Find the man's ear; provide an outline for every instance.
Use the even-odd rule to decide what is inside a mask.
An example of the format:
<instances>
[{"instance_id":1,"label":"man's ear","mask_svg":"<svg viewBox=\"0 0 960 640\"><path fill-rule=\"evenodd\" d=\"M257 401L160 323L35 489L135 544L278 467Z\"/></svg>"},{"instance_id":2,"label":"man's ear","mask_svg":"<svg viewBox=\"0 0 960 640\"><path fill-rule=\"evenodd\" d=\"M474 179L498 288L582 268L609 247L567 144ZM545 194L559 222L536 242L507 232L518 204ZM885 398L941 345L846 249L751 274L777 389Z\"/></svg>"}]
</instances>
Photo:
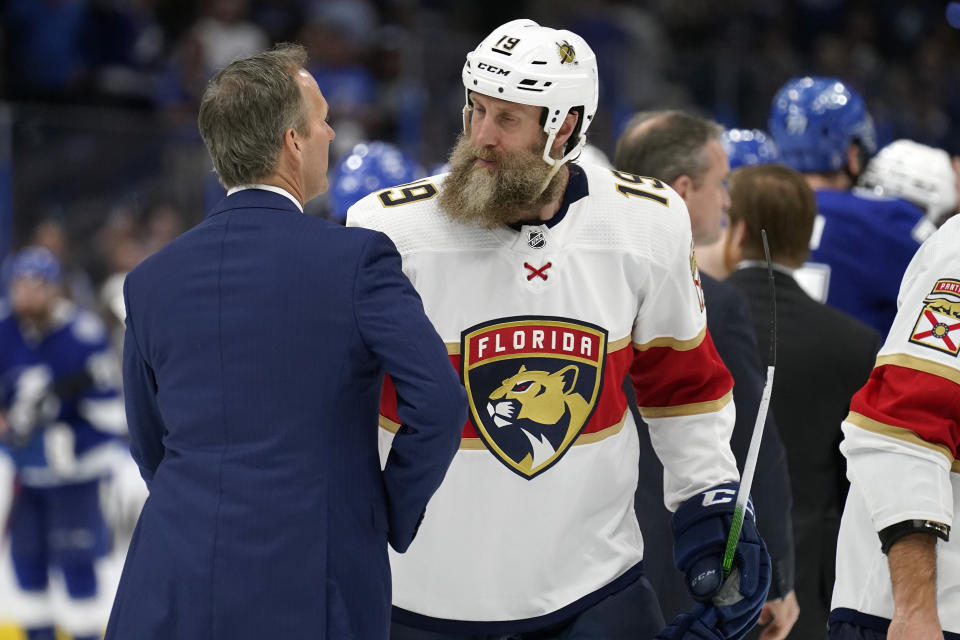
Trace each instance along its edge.
<instances>
[{"instance_id":1,"label":"man's ear","mask_svg":"<svg viewBox=\"0 0 960 640\"><path fill-rule=\"evenodd\" d=\"M295 129L291 128L284 133L284 147L290 152L299 156L301 149L301 136L297 133Z\"/></svg>"},{"instance_id":2,"label":"man's ear","mask_svg":"<svg viewBox=\"0 0 960 640\"><path fill-rule=\"evenodd\" d=\"M552 147L552 151L562 153L563 148L571 136L579 119L579 113L575 111L571 111L566 116L554 140Z\"/></svg>"},{"instance_id":3,"label":"man's ear","mask_svg":"<svg viewBox=\"0 0 960 640\"><path fill-rule=\"evenodd\" d=\"M669 186L676 191L680 197L685 199L688 193L692 190L693 182L689 176L685 175L681 175L674 180Z\"/></svg>"},{"instance_id":4,"label":"man's ear","mask_svg":"<svg viewBox=\"0 0 960 640\"><path fill-rule=\"evenodd\" d=\"M743 259L743 245L746 239L746 223L742 220L738 220L728 225L727 232L724 237L723 259L725 268L731 272L736 269L737 264Z\"/></svg>"}]
</instances>

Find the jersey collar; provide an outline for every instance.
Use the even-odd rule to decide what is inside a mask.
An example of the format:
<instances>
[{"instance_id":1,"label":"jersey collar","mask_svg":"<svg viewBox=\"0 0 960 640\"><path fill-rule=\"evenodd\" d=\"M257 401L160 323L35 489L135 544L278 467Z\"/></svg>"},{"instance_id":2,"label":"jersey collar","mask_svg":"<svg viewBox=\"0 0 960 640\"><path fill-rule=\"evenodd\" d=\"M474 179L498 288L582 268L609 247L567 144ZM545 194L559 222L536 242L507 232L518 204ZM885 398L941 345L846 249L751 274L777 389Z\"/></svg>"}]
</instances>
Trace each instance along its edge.
<instances>
[{"instance_id":1,"label":"jersey collar","mask_svg":"<svg viewBox=\"0 0 960 640\"><path fill-rule=\"evenodd\" d=\"M586 175L582 169L574 163L566 163L569 170L569 178L560 207L553 217L548 220L539 222L548 228L552 228L561 222L568 212L570 205L589 195L589 187ZM512 222L507 225L516 231L521 231L524 226L539 224L535 221Z\"/></svg>"}]
</instances>

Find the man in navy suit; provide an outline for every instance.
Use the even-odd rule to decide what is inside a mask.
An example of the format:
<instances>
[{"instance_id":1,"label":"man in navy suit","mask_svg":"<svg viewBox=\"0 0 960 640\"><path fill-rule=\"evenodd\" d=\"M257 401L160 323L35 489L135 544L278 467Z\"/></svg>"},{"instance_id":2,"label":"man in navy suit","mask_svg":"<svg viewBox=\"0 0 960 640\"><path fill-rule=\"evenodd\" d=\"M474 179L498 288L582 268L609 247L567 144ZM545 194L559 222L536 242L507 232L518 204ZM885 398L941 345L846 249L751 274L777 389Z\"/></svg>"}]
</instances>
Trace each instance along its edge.
<instances>
[{"instance_id":1,"label":"man in navy suit","mask_svg":"<svg viewBox=\"0 0 960 640\"><path fill-rule=\"evenodd\" d=\"M124 284L127 314L123 372L132 451L150 491L131 543L106 636L110 639L234 640L276 638L386 639L392 594L386 542L402 553L411 544L430 498L440 483L459 444L466 396L416 292L402 272L400 256L385 235L367 230L346 228L302 214L303 204L327 189L327 153L335 134L325 120L328 107L313 77L303 69L307 59L301 46L286 45L230 64L211 81L200 105L199 128L227 195L200 224L133 269ZM388 372L398 393L398 410L403 422L382 472L377 449L377 417L383 372Z\"/></svg>"},{"instance_id":2,"label":"man in navy suit","mask_svg":"<svg viewBox=\"0 0 960 640\"><path fill-rule=\"evenodd\" d=\"M718 241L722 231L722 220L731 202L725 183L729 172L729 161L720 140L724 128L710 121L679 111L640 112L629 122L617 145L614 164L618 170L658 178L671 186L685 201L691 220L694 242L698 248ZM773 562L773 579L761 619L763 640L778 640L785 637L798 617L799 609L794 591L794 543L790 524L791 490L785 466L787 454L772 417L768 415L751 494L758 512L757 525L766 542ZM707 314L707 324L718 353L735 381L734 396L737 414L730 446L741 469L744 465L764 384L747 299L735 288L700 271ZM667 620L693 604L680 572L674 567L671 554L665 552L670 544L669 514L662 504L663 473L646 429L640 429L640 478L634 502L650 553L645 556L645 571L655 587Z\"/></svg>"}]
</instances>

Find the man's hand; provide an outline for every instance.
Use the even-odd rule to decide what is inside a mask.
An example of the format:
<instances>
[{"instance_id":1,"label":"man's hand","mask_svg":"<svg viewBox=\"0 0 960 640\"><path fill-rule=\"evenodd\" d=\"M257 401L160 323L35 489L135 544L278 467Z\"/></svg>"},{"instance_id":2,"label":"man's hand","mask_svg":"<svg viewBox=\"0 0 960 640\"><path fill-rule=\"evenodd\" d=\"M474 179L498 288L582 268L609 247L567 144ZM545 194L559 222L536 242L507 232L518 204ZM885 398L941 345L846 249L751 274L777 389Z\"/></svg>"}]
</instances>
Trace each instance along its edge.
<instances>
[{"instance_id":1,"label":"man's hand","mask_svg":"<svg viewBox=\"0 0 960 640\"><path fill-rule=\"evenodd\" d=\"M781 640L786 638L798 618L800 609L795 592L791 590L783 599L769 600L765 603L759 619L758 624L764 627L759 640Z\"/></svg>"},{"instance_id":2,"label":"man's hand","mask_svg":"<svg viewBox=\"0 0 960 640\"><path fill-rule=\"evenodd\" d=\"M888 555L894 602L894 614L887 635L887 640L943 640L944 636L938 618L936 594L936 537L926 533L915 533L904 537L891 545Z\"/></svg>"}]
</instances>

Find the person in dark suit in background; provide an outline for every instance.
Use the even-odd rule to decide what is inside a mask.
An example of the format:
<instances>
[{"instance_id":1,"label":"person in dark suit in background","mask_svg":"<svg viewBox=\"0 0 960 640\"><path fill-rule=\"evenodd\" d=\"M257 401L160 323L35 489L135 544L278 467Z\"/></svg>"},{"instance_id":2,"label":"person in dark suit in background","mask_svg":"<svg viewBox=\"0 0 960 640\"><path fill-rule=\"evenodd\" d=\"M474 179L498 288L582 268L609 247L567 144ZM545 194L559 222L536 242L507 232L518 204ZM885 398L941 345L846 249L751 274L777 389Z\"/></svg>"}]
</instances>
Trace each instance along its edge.
<instances>
[{"instance_id":1,"label":"person in dark suit in background","mask_svg":"<svg viewBox=\"0 0 960 640\"><path fill-rule=\"evenodd\" d=\"M303 204L327 189L328 147L335 134L325 120L328 107L314 78L304 70L306 55L299 45L284 45L232 63L211 80L201 102L199 128L227 195L199 224L135 268L124 283L127 314L123 369L132 452L150 491L132 540L106 635L110 639L232 640L301 637L368 640L388 638L391 591L387 541L400 553L410 546L431 495L439 485L458 446L465 415L465 393L413 287L401 271L401 259L386 235L362 229L349 229L302 214ZM382 472L377 449L377 414L384 371L393 378L403 422Z\"/></svg>"},{"instance_id":2,"label":"person in dark suit in background","mask_svg":"<svg viewBox=\"0 0 960 640\"><path fill-rule=\"evenodd\" d=\"M670 185L685 201L690 217L695 245L710 244L721 238L722 220L730 202L725 183L730 167L720 139L724 130L719 124L679 111L640 112L631 120L616 147L614 164L617 170L660 179ZM758 516L757 522L773 561L773 580L760 623L766 625L761 638L773 640L785 637L797 615L797 605L793 590L794 559L790 512L790 488L785 467L786 455L772 416L768 415L752 492ZM700 271L709 330L719 354L735 380L734 393L737 415L731 445L739 467L743 469L758 409L764 380L753 334L748 304L738 290ZM645 571L655 587L666 619L689 608L693 603L669 552L670 538L669 514L662 503L663 472L653 450L648 430L640 428L640 480L634 502L645 538ZM638 423L641 417L631 405Z\"/></svg>"},{"instance_id":3,"label":"person in dark suit in background","mask_svg":"<svg viewBox=\"0 0 960 640\"><path fill-rule=\"evenodd\" d=\"M847 414L851 397L869 378L881 339L877 331L849 315L815 301L804 291L790 273L806 261L816 210L815 196L801 174L779 164L738 169L731 177L731 228L724 251L728 267L735 269L725 281L740 289L750 301L757 341L762 353L769 347L770 294L760 232L766 228L774 270L777 323L777 367L771 402L786 449L793 493L793 519L797 558L796 591L802 611L791 637L806 640L825 638L833 582L839 521L847 490L844 461L838 447L841 437L840 425Z\"/></svg>"}]
</instances>

